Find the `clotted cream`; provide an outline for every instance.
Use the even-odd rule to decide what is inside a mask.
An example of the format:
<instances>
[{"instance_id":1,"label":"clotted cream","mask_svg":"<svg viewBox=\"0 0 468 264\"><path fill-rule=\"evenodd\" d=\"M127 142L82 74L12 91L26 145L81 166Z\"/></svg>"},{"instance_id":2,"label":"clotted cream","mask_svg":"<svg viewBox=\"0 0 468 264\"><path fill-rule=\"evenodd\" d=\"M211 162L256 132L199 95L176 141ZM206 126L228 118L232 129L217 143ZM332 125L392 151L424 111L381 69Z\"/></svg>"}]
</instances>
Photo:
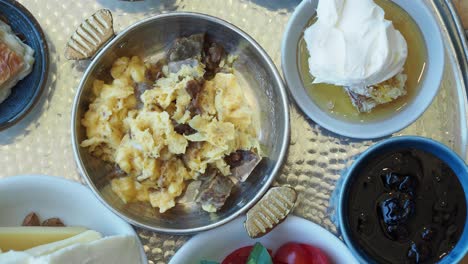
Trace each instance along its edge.
<instances>
[{"instance_id":1,"label":"clotted cream","mask_svg":"<svg viewBox=\"0 0 468 264\"><path fill-rule=\"evenodd\" d=\"M319 0L317 11L318 20L304 31L304 36L310 56L308 61L311 75L315 77L314 83L326 83L360 89L386 81L402 71L407 57L407 43L401 33L395 29L392 23L384 18L384 11L372 0Z\"/></svg>"}]
</instances>

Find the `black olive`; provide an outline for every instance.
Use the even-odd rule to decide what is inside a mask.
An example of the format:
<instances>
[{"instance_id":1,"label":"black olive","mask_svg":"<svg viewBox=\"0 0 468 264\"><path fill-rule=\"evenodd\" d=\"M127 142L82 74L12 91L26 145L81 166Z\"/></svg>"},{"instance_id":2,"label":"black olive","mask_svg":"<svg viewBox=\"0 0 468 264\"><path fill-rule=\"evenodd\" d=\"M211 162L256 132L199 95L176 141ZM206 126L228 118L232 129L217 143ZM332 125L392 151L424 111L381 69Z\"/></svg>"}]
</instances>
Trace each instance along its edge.
<instances>
[{"instance_id":1,"label":"black olive","mask_svg":"<svg viewBox=\"0 0 468 264\"><path fill-rule=\"evenodd\" d=\"M422 243L416 244L415 242L411 242L410 247L408 251L407 256L413 263L419 263L423 262L431 257L432 253L432 252L431 248L429 244L424 242Z\"/></svg>"},{"instance_id":2,"label":"black olive","mask_svg":"<svg viewBox=\"0 0 468 264\"><path fill-rule=\"evenodd\" d=\"M424 240L429 241L433 239L431 238L433 238L435 234L435 230L434 229L429 227L430 228L424 227L422 232L421 233L421 238Z\"/></svg>"},{"instance_id":3,"label":"black olive","mask_svg":"<svg viewBox=\"0 0 468 264\"><path fill-rule=\"evenodd\" d=\"M413 177L408 175L404 176L391 172L390 172L381 176L383 182L385 187L391 190L396 191L397 191L413 194L415 190L416 181L415 177Z\"/></svg>"},{"instance_id":4,"label":"black olive","mask_svg":"<svg viewBox=\"0 0 468 264\"><path fill-rule=\"evenodd\" d=\"M384 223L388 225L393 224L398 224L406 222L409 217L412 213L414 209L414 203L410 196L405 194L400 193L395 195L390 195L385 199L382 200L379 204L380 214Z\"/></svg>"}]
</instances>

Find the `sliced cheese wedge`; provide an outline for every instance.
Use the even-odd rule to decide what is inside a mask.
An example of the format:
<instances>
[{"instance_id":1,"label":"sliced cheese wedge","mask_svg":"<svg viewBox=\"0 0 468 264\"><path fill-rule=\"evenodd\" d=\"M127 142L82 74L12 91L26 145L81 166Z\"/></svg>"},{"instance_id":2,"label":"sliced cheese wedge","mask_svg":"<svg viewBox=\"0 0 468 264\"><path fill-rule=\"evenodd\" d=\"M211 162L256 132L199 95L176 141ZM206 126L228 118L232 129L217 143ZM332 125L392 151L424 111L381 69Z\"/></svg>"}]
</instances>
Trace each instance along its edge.
<instances>
[{"instance_id":1,"label":"sliced cheese wedge","mask_svg":"<svg viewBox=\"0 0 468 264\"><path fill-rule=\"evenodd\" d=\"M5 264L31 264L30 261L31 258L30 255L24 252L10 251L8 251L8 252L0 254L0 263Z\"/></svg>"},{"instance_id":2,"label":"sliced cheese wedge","mask_svg":"<svg viewBox=\"0 0 468 264\"><path fill-rule=\"evenodd\" d=\"M43 245L38 246L24 251L34 257L50 254L63 248L73 245L83 243L91 242L102 238L102 234L92 230L88 230L84 232L72 237L66 239L51 243Z\"/></svg>"},{"instance_id":3,"label":"sliced cheese wedge","mask_svg":"<svg viewBox=\"0 0 468 264\"><path fill-rule=\"evenodd\" d=\"M142 264L139 248L135 237L131 236L111 236L87 243L73 245L59 250L50 254L35 258L31 263L38 264L107 264Z\"/></svg>"},{"instance_id":4,"label":"sliced cheese wedge","mask_svg":"<svg viewBox=\"0 0 468 264\"><path fill-rule=\"evenodd\" d=\"M24 251L10 251L0 254L0 263L3 264L98 264L142 264L138 243L135 237L129 235L105 237L92 240L102 235L94 231L88 231L74 237L64 240L41 246ZM35 254L43 254L41 255L33 255Z\"/></svg>"},{"instance_id":5,"label":"sliced cheese wedge","mask_svg":"<svg viewBox=\"0 0 468 264\"><path fill-rule=\"evenodd\" d=\"M66 239L77 235L86 231L88 228L80 227L39 227L26 226L22 227L0 227L0 247L3 252L6 252L10 250L21 251L42 245Z\"/></svg>"}]
</instances>

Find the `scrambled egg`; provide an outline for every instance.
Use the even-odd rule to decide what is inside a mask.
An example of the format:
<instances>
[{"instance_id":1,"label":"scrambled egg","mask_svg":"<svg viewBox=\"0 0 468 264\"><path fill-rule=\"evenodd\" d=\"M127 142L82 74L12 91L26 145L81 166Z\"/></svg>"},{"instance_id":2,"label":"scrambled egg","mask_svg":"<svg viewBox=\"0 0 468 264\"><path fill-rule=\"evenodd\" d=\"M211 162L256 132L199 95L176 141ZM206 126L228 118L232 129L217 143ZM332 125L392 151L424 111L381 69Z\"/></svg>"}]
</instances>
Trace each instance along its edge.
<instances>
[{"instance_id":1,"label":"scrambled egg","mask_svg":"<svg viewBox=\"0 0 468 264\"><path fill-rule=\"evenodd\" d=\"M184 192L188 180L196 179L210 166L218 169L224 175L230 175L230 167L224 160L225 156L239 149L252 150L258 153L260 149L256 131L252 122L252 111L246 102L242 89L232 73L217 73L212 80L205 81L199 96L201 114L193 114L188 109L192 99L185 88L188 81L201 78L204 74L204 67L201 63L196 66L183 65L177 73L170 73L166 65L163 69L164 77L156 81L152 88L147 90L137 99L134 86L145 81L146 64L138 57L122 57L115 61L111 70L113 81L109 85L99 80L94 81L93 91L95 98L90 105L82 120L82 125L86 128L87 138L81 143L81 147L87 147L91 154L105 161L115 163L126 173L126 177L112 179L111 184L112 190L126 203L137 201L148 202L162 213L175 206L177 198ZM178 124L187 124L197 132L189 135L176 134L174 126ZM139 99L142 103L142 107L138 108Z\"/></svg>"}]
</instances>

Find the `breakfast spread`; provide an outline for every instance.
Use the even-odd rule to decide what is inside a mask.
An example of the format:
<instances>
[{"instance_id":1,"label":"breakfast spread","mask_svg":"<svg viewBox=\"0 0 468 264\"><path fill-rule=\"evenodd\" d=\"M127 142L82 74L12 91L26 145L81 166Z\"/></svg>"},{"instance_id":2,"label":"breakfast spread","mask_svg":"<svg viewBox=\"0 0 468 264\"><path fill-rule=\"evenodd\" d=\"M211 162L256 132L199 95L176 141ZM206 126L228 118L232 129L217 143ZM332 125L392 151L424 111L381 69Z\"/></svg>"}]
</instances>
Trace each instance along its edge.
<instances>
[{"instance_id":1,"label":"breakfast spread","mask_svg":"<svg viewBox=\"0 0 468 264\"><path fill-rule=\"evenodd\" d=\"M209 42L204 34L198 34L175 40L166 57L155 63L144 62L140 57L121 57L115 61L110 71L113 80L109 85L99 79L94 82L93 91L95 96L81 122L86 129L87 139L81 143L81 147L87 147L91 154L105 161L116 164L118 173L111 181L112 190L126 203L138 201L149 203L163 213L176 205L178 198L186 204L196 201L206 212L216 212L222 207L236 183L244 181L260 160L260 148L251 108L245 99L244 92L232 67L235 57L226 54L223 47L215 42ZM190 189L190 193L183 192Z\"/></svg>"},{"instance_id":2,"label":"breakfast spread","mask_svg":"<svg viewBox=\"0 0 468 264\"><path fill-rule=\"evenodd\" d=\"M349 228L353 238L366 255L379 263L435 263L451 252L458 241L464 229L467 215L465 195L459 180L451 168L438 158L424 151L415 149L400 149L373 157L364 167L359 169L354 172L355 179L350 187L348 200Z\"/></svg>"},{"instance_id":3,"label":"breakfast spread","mask_svg":"<svg viewBox=\"0 0 468 264\"><path fill-rule=\"evenodd\" d=\"M273 251L264 247L261 243L257 242L254 246L248 246L237 249L224 258L224 260L220 263L213 261L202 260L199 264L274 264L303 264L307 263L318 264L328 264L332 263L324 252L320 249L311 245L302 243L290 242L283 244L273 255Z\"/></svg>"},{"instance_id":4,"label":"breakfast spread","mask_svg":"<svg viewBox=\"0 0 468 264\"><path fill-rule=\"evenodd\" d=\"M80 110L76 128L85 131L76 144L97 160L79 159L110 172L103 178L119 205L139 213L149 205L156 210L142 216L166 221L164 227L143 223L147 227L165 229L176 232L178 228L197 230L195 221L204 221L199 212L213 220L201 228L207 228L232 216L234 195L243 199L239 204L252 202L243 195L250 182L246 180L262 160L261 175L273 175L255 182L266 186L265 179L271 184L277 167L263 167L263 162L280 164L282 160L268 156L272 150L262 146L260 142L279 142L269 136L270 131L259 131L259 115L279 109L254 109L252 100L282 96L282 87L268 90L257 99L250 98L246 78L233 67L238 62L251 71L265 71L225 51L225 47L242 53L246 42L220 44L210 28L206 26L207 33L178 36L166 49L166 54L148 57L146 51L124 52L127 42L109 45L117 49L110 68L96 67L100 73L85 74L100 77L84 88L92 91L91 99L84 91L85 111ZM404 108L418 93L419 85L426 68L426 46L418 25L401 7L389 0L319 0L315 17L310 19L297 46L297 70L306 90L317 105L331 115L356 122L382 121ZM409 148L401 148L371 157L369 162L356 170L345 205L347 221L341 229L348 228L359 249L355 256L363 254L376 263L437 263L449 255L458 257L453 249L463 241L467 213L465 193L455 171L441 159L421 150ZM159 254L156 249L140 248L137 237L130 235L105 236L99 232L78 226L66 226L62 219L54 217L43 220L34 211L25 217L21 227L0 227L0 263L60 264L69 263L140 263L142 251ZM297 242L289 242L273 251L259 243L235 250L220 262L202 260L199 264L255 264L259 263L292 264L307 263L324 264L333 263L331 250ZM273 187L256 203L250 203L244 226L250 238L257 238L269 232L282 222L298 203L298 196L311 193L298 183L295 188L287 186ZM14 86L31 72L34 62L34 51L13 32L8 24L0 21L0 103L6 100ZM79 26L66 46L65 57L71 59L89 59L113 37L112 16L110 10L100 10ZM182 212L175 207L194 209L198 215L181 216L188 225L170 222ZM294 163L324 169L327 164L322 161L302 159ZM310 175L295 168L285 174L294 174L301 183L309 179ZM313 208L311 219L323 213ZM336 183L334 178L324 186L333 188ZM345 152L334 147L329 153ZM342 161L334 158L328 162L336 164ZM172 256L164 251L164 261ZM287 182L292 184L296 179L292 176ZM256 79L252 82L272 82ZM257 57L255 52L246 57ZM318 193L315 197L329 196Z\"/></svg>"},{"instance_id":5,"label":"breakfast spread","mask_svg":"<svg viewBox=\"0 0 468 264\"><path fill-rule=\"evenodd\" d=\"M4 22L0 20L0 103L2 103L11 93L12 88L21 80L27 76L32 71L32 67L34 63L34 50L19 39L12 30L10 26Z\"/></svg>"},{"instance_id":6,"label":"breakfast spread","mask_svg":"<svg viewBox=\"0 0 468 264\"><path fill-rule=\"evenodd\" d=\"M100 233L83 227L43 226L33 226L29 225L20 227L0 227L0 263L5 264L16 264L20 263L31 264L76 264L87 263L91 264L112 263L120 264L136 263L140 263L140 254L138 245L134 236L124 235L103 237ZM38 223L36 214L32 213L26 217L24 222L33 222ZM57 218L52 218L51 222L56 222L61 220Z\"/></svg>"},{"instance_id":7,"label":"breakfast spread","mask_svg":"<svg viewBox=\"0 0 468 264\"><path fill-rule=\"evenodd\" d=\"M339 117L354 121L362 121L385 118L402 108L416 93L420 76L424 70L424 63L425 51L423 47L424 43L418 27L405 11L389 1L377 0L346 0L344 1L319 1L316 16L305 30L303 37L299 44L299 52L298 56L302 81L314 101L324 110Z\"/></svg>"}]
</instances>

